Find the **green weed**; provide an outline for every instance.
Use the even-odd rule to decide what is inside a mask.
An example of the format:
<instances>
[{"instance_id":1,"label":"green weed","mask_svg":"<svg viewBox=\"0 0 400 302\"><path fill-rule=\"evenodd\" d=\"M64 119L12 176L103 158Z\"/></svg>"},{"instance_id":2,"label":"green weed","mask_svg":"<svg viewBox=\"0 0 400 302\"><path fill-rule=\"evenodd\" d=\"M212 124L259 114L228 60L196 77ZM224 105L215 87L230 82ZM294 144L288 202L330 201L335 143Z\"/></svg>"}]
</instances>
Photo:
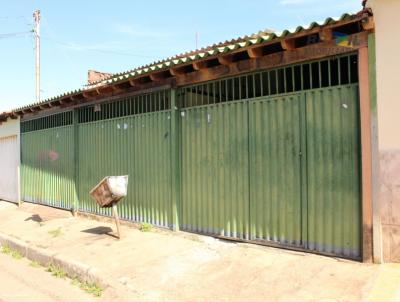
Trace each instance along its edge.
<instances>
[{"instance_id":1,"label":"green weed","mask_svg":"<svg viewBox=\"0 0 400 302\"><path fill-rule=\"evenodd\" d=\"M54 238L58 237L62 235L62 231L60 226L59 228L52 230L48 231L49 234L53 236L53 238Z\"/></svg>"},{"instance_id":2,"label":"green weed","mask_svg":"<svg viewBox=\"0 0 400 302\"><path fill-rule=\"evenodd\" d=\"M4 246L1 246L1 253L12 256L15 259L19 259L23 258L23 255L18 251L13 249L6 245L2 245Z\"/></svg>"},{"instance_id":3,"label":"green weed","mask_svg":"<svg viewBox=\"0 0 400 302\"><path fill-rule=\"evenodd\" d=\"M80 280L76 277L72 279L71 284L78 286L83 290L88 293L96 297L100 297L101 296L103 292L103 288L102 288L98 285L94 283L90 283L85 281L82 281Z\"/></svg>"},{"instance_id":4,"label":"green weed","mask_svg":"<svg viewBox=\"0 0 400 302\"><path fill-rule=\"evenodd\" d=\"M148 232L152 230L153 226L151 224L147 223L141 223L139 227L139 230L142 232Z\"/></svg>"},{"instance_id":5,"label":"green weed","mask_svg":"<svg viewBox=\"0 0 400 302\"><path fill-rule=\"evenodd\" d=\"M39 262L35 261L31 261L30 264L31 267L37 268L41 268L42 266Z\"/></svg>"},{"instance_id":6,"label":"green weed","mask_svg":"<svg viewBox=\"0 0 400 302\"><path fill-rule=\"evenodd\" d=\"M60 267L56 265L52 264L50 264L47 269L47 273L48 272L52 273L52 275L58 278L65 279L67 275L67 273Z\"/></svg>"}]
</instances>

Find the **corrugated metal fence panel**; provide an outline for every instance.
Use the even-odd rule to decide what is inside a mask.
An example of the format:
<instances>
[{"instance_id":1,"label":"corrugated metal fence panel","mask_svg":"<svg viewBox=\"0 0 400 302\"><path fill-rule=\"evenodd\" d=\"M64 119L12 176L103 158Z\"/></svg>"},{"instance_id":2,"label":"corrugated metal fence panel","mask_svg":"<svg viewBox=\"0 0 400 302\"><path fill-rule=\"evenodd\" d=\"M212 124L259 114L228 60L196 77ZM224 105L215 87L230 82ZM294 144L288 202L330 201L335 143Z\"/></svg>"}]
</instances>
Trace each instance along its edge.
<instances>
[{"instance_id":1,"label":"corrugated metal fence panel","mask_svg":"<svg viewBox=\"0 0 400 302\"><path fill-rule=\"evenodd\" d=\"M271 241L288 245L300 246L302 242L302 221L301 217L302 211L301 162L301 132L300 109L304 95L295 94L281 97L259 99L250 103L249 127L250 149L250 195L252 239Z\"/></svg>"},{"instance_id":2,"label":"corrugated metal fence panel","mask_svg":"<svg viewBox=\"0 0 400 302\"><path fill-rule=\"evenodd\" d=\"M100 209L95 202L89 195L89 191L105 176L116 175L129 175L128 194L119 204L121 218L135 221L151 223L159 226L170 227L172 223L171 218L171 178L170 111L163 111L100 121L83 124L79 124L79 175L78 180L80 209L88 212L111 215L110 210Z\"/></svg>"},{"instance_id":3,"label":"corrugated metal fence panel","mask_svg":"<svg viewBox=\"0 0 400 302\"><path fill-rule=\"evenodd\" d=\"M238 102L202 107L189 108L181 111L182 132L182 227L186 230L236 238L249 239L249 201L248 178L248 104L244 102Z\"/></svg>"},{"instance_id":4,"label":"corrugated metal fence panel","mask_svg":"<svg viewBox=\"0 0 400 302\"><path fill-rule=\"evenodd\" d=\"M352 258L359 258L361 254L361 209L360 186L360 148L359 125L358 86L353 85L306 92L307 120L307 138L308 200L308 249L326 253L331 253Z\"/></svg>"},{"instance_id":5,"label":"corrugated metal fence panel","mask_svg":"<svg viewBox=\"0 0 400 302\"><path fill-rule=\"evenodd\" d=\"M14 202L18 202L18 192L19 188L18 179L19 153L17 136L10 136L12 137L0 138L0 165L1 169L0 178L0 199Z\"/></svg>"},{"instance_id":6,"label":"corrugated metal fence panel","mask_svg":"<svg viewBox=\"0 0 400 302\"><path fill-rule=\"evenodd\" d=\"M30 202L39 203L67 209L71 209L76 201L76 195L74 177L74 149L73 126L66 126L64 127L54 128L25 133L21 133L22 161L21 181L22 185L22 200Z\"/></svg>"}]
</instances>

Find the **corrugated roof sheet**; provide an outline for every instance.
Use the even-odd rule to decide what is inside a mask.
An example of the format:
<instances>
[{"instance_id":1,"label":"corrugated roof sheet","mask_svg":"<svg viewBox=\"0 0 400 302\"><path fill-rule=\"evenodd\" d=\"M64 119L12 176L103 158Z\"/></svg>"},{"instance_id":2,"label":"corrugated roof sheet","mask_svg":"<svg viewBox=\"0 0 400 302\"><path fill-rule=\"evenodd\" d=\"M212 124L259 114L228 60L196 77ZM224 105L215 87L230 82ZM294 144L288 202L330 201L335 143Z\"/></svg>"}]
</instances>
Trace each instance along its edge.
<instances>
[{"instance_id":1,"label":"corrugated roof sheet","mask_svg":"<svg viewBox=\"0 0 400 302\"><path fill-rule=\"evenodd\" d=\"M217 44L196 50L184 53L159 61L130 70L115 74L107 78L83 87L84 88L74 90L49 98L38 103L34 103L14 110L12 111L17 111L45 104L62 98L68 96L80 93L85 91L91 89L105 85L119 82L131 78L161 70L175 66L190 63L190 62L225 53L228 53L238 49L247 47L282 38L292 34L296 34L309 31L317 27L321 27L343 21L349 20L355 17L356 15L347 13L337 18L328 18L321 22L313 22L306 26L299 26L293 30L288 29L281 32L276 32L272 33L267 31L261 31L257 33Z\"/></svg>"}]
</instances>

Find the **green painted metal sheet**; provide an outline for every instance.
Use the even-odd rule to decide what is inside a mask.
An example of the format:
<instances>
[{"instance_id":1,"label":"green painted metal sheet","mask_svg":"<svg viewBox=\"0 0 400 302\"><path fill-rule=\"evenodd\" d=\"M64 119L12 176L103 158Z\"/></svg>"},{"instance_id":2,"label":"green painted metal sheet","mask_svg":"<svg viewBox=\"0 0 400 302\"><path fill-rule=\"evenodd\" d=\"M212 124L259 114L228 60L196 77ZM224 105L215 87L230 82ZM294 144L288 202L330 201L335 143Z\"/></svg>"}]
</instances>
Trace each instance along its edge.
<instances>
[{"instance_id":1,"label":"green painted metal sheet","mask_svg":"<svg viewBox=\"0 0 400 302\"><path fill-rule=\"evenodd\" d=\"M120 215L124 219L155 224L164 227L171 227L172 223L171 214L171 142L170 138L171 116L170 111L163 111L86 123L78 124L79 148L78 192L80 203L80 210L88 212L111 215L110 210L100 209L95 202L89 195L89 191L105 176L120 175L129 175L128 194L119 204Z\"/></svg>"},{"instance_id":2,"label":"green painted metal sheet","mask_svg":"<svg viewBox=\"0 0 400 302\"><path fill-rule=\"evenodd\" d=\"M62 127L24 133L21 134L21 161L22 167L21 172L22 200L30 202L39 203L68 209L72 208L76 200L76 196L74 176L74 153L73 126Z\"/></svg>"},{"instance_id":3,"label":"green painted metal sheet","mask_svg":"<svg viewBox=\"0 0 400 302\"><path fill-rule=\"evenodd\" d=\"M249 239L249 221L248 156L248 104L244 102L218 104L213 106L189 108L181 111L182 143L182 228L189 231L243 239Z\"/></svg>"},{"instance_id":4,"label":"green painted metal sheet","mask_svg":"<svg viewBox=\"0 0 400 302\"><path fill-rule=\"evenodd\" d=\"M302 193L301 170L301 109L303 94L293 94L273 98L263 98L250 102L249 107L250 175L251 239L270 241L286 245L302 246Z\"/></svg>"},{"instance_id":5,"label":"green painted metal sheet","mask_svg":"<svg viewBox=\"0 0 400 302\"><path fill-rule=\"evenodd\" d=\"M358 85L350 85L306 92L307 138L307 149L308 217L308 249L326 253L330 253L350 258L359 258L361 254L361 208L360 185L360 141L358 93Z\"/></svg>"}]
</instances>

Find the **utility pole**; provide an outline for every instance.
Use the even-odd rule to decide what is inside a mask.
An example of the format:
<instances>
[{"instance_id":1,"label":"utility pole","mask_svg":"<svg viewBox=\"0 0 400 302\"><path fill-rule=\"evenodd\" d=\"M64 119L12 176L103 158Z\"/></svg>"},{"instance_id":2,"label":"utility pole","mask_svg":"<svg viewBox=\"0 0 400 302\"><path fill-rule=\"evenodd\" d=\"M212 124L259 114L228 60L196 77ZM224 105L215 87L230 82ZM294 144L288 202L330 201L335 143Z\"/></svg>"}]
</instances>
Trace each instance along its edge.
<instances>
[{"instance_id":1,"label":"utility pole","mask_svg":"<svg viewBox=\"0 0 400 302\"><path fill-rule=\"evenodd\" d=\"M33 14L35 25L34 31L35 39L35 69L36 89L36 102L40 102L40 10L36 10Z\"/></svg>"}]
</instances>

